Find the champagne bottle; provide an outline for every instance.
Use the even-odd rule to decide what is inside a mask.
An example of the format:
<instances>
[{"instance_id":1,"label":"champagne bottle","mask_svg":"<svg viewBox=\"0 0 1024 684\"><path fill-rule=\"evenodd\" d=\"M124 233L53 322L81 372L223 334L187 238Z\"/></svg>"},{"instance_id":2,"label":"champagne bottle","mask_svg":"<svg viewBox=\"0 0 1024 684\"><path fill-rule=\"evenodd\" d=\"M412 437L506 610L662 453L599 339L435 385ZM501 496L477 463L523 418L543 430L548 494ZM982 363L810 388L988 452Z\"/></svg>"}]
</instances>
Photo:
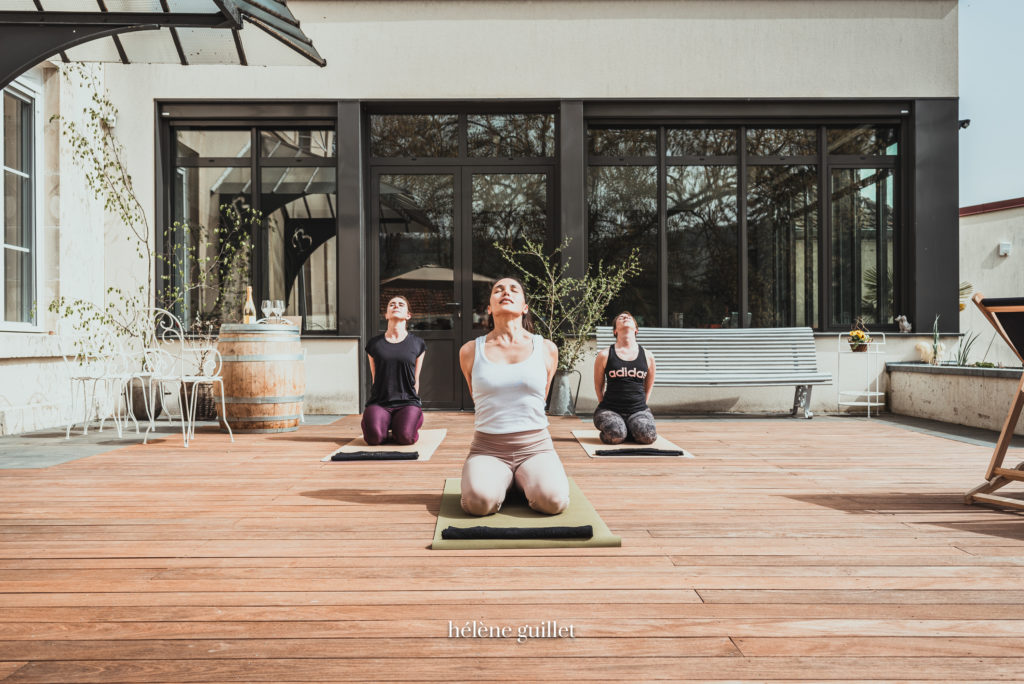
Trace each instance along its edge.
<instances>
[{"instance_id":1,"label":"champagne bottle","mask_svg":"<svg viewBox=\"0 0 1024 684\"><path fill-rule=\"evenodd\" d=\"M250 324L255 323L257 319L256 310L252 297L252 286L247 286L247 290L246 301L243 308L243 324Z\"/></svg>"}]
</instances>

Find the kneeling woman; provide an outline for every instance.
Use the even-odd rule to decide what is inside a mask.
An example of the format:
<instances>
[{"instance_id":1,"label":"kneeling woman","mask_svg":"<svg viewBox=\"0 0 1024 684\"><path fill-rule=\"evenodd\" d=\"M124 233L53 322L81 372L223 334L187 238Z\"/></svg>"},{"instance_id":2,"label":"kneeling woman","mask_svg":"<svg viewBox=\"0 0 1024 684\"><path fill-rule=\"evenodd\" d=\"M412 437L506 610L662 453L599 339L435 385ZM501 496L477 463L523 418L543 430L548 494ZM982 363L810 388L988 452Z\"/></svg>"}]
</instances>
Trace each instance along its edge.
<instances>
[{"instance_id":1,"label":"kneeling woman","mask_svg":"<svg viewBox=\"0 0 1024 684\"><path fill-rule=\"evenodd\" d=\"M595 363L595 389L599 403L594 415L594 424L599 429L602 442L606 444L620 444L628 438L640 444L651 444L657 439L654 418L647 404L653 387L655 375L655 358L637 343L637 324L630 312L623 312L616 317L613 323L614 344L599 353Z\"/></svg>"},{"instance_id":2,"label":"kneeling woman","mask_svg":"<svg viewBox=\"0 0 1024 684\"><path fill-rule=\"evenodd\" d=\"M570 501L568 481L547 429L545 398L558 363L558 349L552 342L532 333L532 323L522 284L514 278L504 278L494 283L487 310L493 325L489 333L465 344L460 350L460 363L475 404L475 431L462 472L462 508L472 515L489 515L499 510L513 481L523 491L531 508L549 515L564 511Z\"/></svg>"},{"instance_id":3,"label":"kneeling woman","mask_svg":"<svg viewBox=\"0 0 1024 684\"><path fill-rule=\"evenodd\" d=\"M373 385L364 411L361 425L364 439L370 445L379 445L385 441L390 430L394 442L403 445L414 444L418 439L423 417L418 391L420 373L425 356L426 344L421 338L407 331L406 327L411 315L408 302L402 295L389 299L385 312L387 331L370 339L366 346Z\"/></svg>"}]
</instances>

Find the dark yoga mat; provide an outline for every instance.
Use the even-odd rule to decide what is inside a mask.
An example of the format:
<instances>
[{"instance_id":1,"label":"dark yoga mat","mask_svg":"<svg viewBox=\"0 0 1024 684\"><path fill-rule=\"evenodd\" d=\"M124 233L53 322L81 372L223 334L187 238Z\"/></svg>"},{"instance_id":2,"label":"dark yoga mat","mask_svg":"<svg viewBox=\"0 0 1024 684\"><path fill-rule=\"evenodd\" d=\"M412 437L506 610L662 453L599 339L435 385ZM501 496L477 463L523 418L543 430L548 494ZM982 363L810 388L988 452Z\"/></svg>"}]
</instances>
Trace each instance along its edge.
<instances>
[{"instance_id":1,"label":"dark yoga mat","mask_svg":"<svg viewBox=\"0 0 1024 684\"><path fill-rule=\"evenodd\" d=\"M528 527L493 527L485 526L463 527L449 526L442 531L442 539L564 539L568 538L577 539L590 539L593 535L593 528L590 524L580 526Z\"/></svg>"},{"instance_id":2,"label":"dark yoga mat","mask_svg":"<svg viewBox=\"0 0 1024 684\"><path fill-rule=\"evenodd\" d=\"M331 461L363 461L386 460L417 460L419 457L419 453L414 451L358 451L356 452L342 452L336 453L331 456Z\"/></svg>"},{"instance_id":3,"label":"dark yoga mat","mask_svg":"<svg viewBox=\"0 0 1024 684\"><path fill-rule=\"evenodd\" d=\"M625 455L646 455L669 456L683 456L685 452L681 450L663 449L644 447L626 447L628 448L608 449L597 449L594 453L600 456Z\"/></svg>"},{"instance_id":4,"label":"dark yoga mat","mask_svg":"<svg viewBox=\"0 0 1024 684\"><path fill-rule=\"evenodd\" d=\"M431 549L547 548L568 547L621 547L621 539L612 533L574 481L570 478L570 504L568 510L556 515L547 515L531 510L522 495L511 491L499 512L488 516L475 516L465 513L461 507L460 478L447 478L445 483ZM449 527L469 528L479 526L509 529L514 528L591 527L592 536L585 538L523 538L445 539L442 532Z\"/></svg>"}]
</instances>

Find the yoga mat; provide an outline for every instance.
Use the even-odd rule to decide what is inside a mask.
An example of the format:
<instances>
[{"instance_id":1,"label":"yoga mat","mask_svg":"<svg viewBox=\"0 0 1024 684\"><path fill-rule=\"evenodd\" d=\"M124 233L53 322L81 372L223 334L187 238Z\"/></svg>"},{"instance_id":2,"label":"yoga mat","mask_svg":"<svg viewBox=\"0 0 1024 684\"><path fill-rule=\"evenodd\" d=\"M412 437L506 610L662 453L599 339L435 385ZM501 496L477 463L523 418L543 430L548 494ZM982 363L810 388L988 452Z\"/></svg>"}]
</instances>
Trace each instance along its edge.
<instances>
[{"instance_id":1,"label":"yoga mat","mask_svg":"<svg viewBox=\"0 0 1024 684\"><path fill-rule=\"evenodd\" d=\"M691 453L671 442L663 436L659 436L655 442L649 445L642 445L630 442L614 445L607 445L600 441L599 430L573 430L572 434L591 458L626 458L630 459L651 458L694 458ZM634 449L643 447L667 450L678 450L683 451L682 455L675 456L663 455L636 455L622 454L596 455L596 450L611 450Z\"/></svg>"},{"instance_id":2,"label":"yoga mat","mask_svg":"<svg viewBox=\"0 0 1024 684\"><path fill-rule=\"evenodd\" d=\"M389 443L376 446L367 445L365 441L361 436L351 441L327 455L320 461L334 463L350 463L355 461L332 461L331 457L336 453L349 453L363 451L394 452L419 452L418 461L428 461L446 436L446 429L428 429L419 431L419 440L413 445L400 445ZM380 462L367 460L357 462Z\"/></svg>"},{"instance_id":3,"label":"yoga mat","mask_svg":"<svg viewBox=\"0 0 1024 684\"><path fill-rule=\"evenodd\" d=\"M461 495L460 478L447 478L445 484L431 548L436 550L512 548L605 547L621 547L621 539L612 533L574 481L570 478L570 504L568 510L556 515L547 515L531 510L520 492L510 491L508 497L499 512L488 516L472 516L462 510L460 501ZM586 539L442 539L442 531L450 526L467 528L480 526L495 527L524 527L545 528L559 526L575 527L585 525L592 526L593 536Z\"/></svg>"}]
</instances>

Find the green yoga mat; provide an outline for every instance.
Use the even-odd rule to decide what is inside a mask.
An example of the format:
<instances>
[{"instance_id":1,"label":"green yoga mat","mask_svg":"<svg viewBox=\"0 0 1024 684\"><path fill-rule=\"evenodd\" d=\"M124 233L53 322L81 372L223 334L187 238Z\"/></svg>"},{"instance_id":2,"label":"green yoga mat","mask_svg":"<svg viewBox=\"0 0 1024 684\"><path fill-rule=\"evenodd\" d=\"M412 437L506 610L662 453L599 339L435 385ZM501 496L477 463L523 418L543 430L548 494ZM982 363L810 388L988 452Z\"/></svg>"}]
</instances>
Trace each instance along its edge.
<instances>
[{"instance_id":1,"label":"green yoga mat","mask_svg":"<svg viewBox=\"0 0 1024 684\"><path fill-rule=\"evenodd\" d=\"M447 478L445 484L431 548L444 550L463 549L587 547L621 547L621 539L612 533L574 481L570 478L570 504L567 510L557 515L547 515L531 510L519 490L510 491L499 513L487 516L472 516L463 511L460 503L461 491L459 478ZM442 531L449 526L464 527L482 526L497 527L541 527L564 526L572 527L591 524L594 535L588 539L494 539L450 540L442 539Z\"/></svg>"}]
</instances>

